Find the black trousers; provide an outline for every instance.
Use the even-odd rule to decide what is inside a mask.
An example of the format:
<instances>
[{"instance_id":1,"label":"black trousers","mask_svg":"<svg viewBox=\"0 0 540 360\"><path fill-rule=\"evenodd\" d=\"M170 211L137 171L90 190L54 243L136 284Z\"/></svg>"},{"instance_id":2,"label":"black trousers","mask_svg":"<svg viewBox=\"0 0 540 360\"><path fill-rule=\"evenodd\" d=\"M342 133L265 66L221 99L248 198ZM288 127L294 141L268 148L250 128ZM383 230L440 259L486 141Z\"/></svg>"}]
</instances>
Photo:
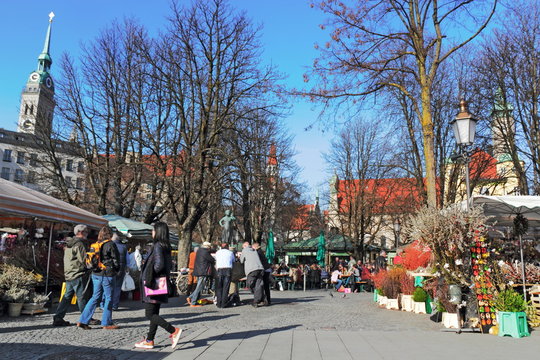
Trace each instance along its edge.
<instances>
[{"instance_id":1,"label":"black trousers","mask_svg":"<svg viewBox=\"0 0 540 360\"><path fill-rule=\"evenodd\" d=\"M175 331L175 327L161 317L159 315L161 304L145 303L145 314L146 318L150 320L150 326L147 337L147 341L153 341L158 327L159 326L161 327L171 334Z\"/></svg>"},{"instance_id":2,"label":"black trousers","mask_svg":"<svg viewBox=\"0 0 540 360\"><path fill-rule=\"evenodd\" d=\"M264 291L266 298L267 303L270 304L271 304L271 300L270 285L270 277L271 273L266 271L264 271L263 274L263 283Z\"/></svg>"},{"instance_id":3,"label":"black trousers","mask_svg":"<svg viewBox=\"0 0 540 360\"><path fill-rule=\"evenodd\" d=\"M229 289L231 281L231 276L232 268L221 268L217 270L217 274L215 291L217 300L217 307L222 308L226 307L228 301L228 297Z\"/></svg>"},{"instance_id":4,"label":"black trousers","mask_svg":"<svg viewBox=\"0 0 540 360\"><path fill-rule=\"evenodd\" d=\"M254 303L259 303L264 300L263 277L263 270L257 270L250 272L247 276L246 283L249 288L254 295Z\"/></svg>"}]
</instances>

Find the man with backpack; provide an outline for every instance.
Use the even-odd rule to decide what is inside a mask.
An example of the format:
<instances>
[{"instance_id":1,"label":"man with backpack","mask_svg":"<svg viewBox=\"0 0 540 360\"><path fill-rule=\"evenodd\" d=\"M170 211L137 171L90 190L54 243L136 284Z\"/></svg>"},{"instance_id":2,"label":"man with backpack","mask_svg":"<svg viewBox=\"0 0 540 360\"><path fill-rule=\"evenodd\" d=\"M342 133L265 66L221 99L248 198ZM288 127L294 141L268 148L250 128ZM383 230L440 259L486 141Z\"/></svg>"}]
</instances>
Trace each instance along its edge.
<instances>
[{"instance_id":1,"label":"man with backpack","mask_svg":"<svg viewBox=\"0 0 540 360\"><path fill-rule=\"evenodd\" d=\"M100 304L102 296L104 299L104 304L101 325L108 330L120 328L112 322L112 298L115 276L118 272L120 266L118 249L112 239L112 231L110 227L106 226L99 231L97 242L91 245L91 249L87 252L86 263L87 267L92 269L93 294L85 307L77 324L78 327L85 330L91 329L89 324L97 306Z\"/></svg>"},{"instance_id":2,"label":"man with backpack","mask_svg":"<svg viewBox=\"0 0 540 360\"><path fill-rule=\"evenodd\" d=\"M84 297L84 289L85 285L83 279L87 270L85 265L86 251L85 246L82 242L86 239L87 231L86 225L78 224L74 229L75 237L66 237L66 246L64 250L64 271L66 287L64 295L59 304L53 319L53 326L70 326L69 322L64 320L65 315L74 295L76 295L78 307L82 314L86 304Z\"/></svg>"}]
</instances>

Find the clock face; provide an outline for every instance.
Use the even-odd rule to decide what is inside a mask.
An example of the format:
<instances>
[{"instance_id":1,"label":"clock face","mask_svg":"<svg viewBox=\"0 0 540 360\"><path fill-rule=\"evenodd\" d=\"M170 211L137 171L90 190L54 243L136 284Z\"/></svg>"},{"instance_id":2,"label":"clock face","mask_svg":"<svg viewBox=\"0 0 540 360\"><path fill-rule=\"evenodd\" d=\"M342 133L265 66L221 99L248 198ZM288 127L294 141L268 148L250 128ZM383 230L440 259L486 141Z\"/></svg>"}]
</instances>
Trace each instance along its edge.
<instances>
[{"instance_id":1,"label":"clock face","mask_svg":"<svg viewBox=\"0 0 540 360\"><path fill-rule=\"evenodd\" d=\"M38 81L39 78L39 74L35 72L30 75L30 80L34 82Z\"/></svg>"},{"instance_id":2,"label":"clock face","mask_svg":"<svg viewBox=\"0 0 540 360\"><path fill-rule=\"evenodd\" d=\"M24 129L31 129L33 126L33 124L31 120L28 119L24 121L23 125Z\"/></svg>"},{"instance_id":3,"label":"clock face","mask_svg":"<svg viewBox=\"0 0 540 360\"><path fill-rule=\"evenodd\" d=\"M51 88L53 84L51 78L49 77L47 77L45 81L46 86L50 88Z\"/></svg>"}]
</instances>

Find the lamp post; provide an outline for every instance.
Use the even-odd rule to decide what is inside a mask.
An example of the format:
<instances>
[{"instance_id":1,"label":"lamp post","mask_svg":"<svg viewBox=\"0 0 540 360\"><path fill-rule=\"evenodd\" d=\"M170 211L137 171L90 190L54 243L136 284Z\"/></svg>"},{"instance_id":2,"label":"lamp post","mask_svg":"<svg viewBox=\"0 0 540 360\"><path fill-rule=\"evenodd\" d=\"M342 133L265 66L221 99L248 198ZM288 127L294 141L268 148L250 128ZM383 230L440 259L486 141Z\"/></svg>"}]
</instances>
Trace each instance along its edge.
<instances>
[{"instance_id":1,"label":"lamp post","mask_svg":"<svg viewBox=\"0 0 540 360\"><path fill-rule=\"evenodd\" d=\"M467 102L463 99L460 100L460 111L451 123L453 128L454 135L460 152L459 156L463 161L465 165L466 194L467 202L467 211L470 210L470 188L469 169L470 157L469 148L474 142L477 118L476 120L469 112L467 106Z\"/></svg>"},{"instance_id":2,"label":"lamp post","mask_svg":"<svg viewBox=\"0 0 540 360\"><path fill-rule=\"evenodd\" d=\"M393 225L394 226L394 230L396 235L395 242L396 252L397 254L397 249L399 246L399 237L401 228L399 220L396 220Z\"/></svg>"}]
</instances>

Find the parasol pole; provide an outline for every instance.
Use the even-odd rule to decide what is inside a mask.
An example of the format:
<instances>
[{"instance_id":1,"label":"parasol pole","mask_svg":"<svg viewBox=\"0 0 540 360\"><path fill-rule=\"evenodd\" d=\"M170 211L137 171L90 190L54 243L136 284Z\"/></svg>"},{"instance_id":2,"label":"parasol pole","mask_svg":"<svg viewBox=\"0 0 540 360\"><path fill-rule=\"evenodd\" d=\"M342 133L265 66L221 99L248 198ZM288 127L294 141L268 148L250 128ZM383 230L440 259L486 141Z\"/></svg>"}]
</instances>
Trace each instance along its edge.
<instances>
[{"instance_id":1,"label":"parasol pole","mask_svg":"<svg viewBox=\"0 0 540 360\"><path fill-rule=\"evenodd\" d=\"M51 249L52 245L52 240L54 223L51 222L50 227L49 241L48 250L47 265L46 276L45 289L45 293L49 292L48 291L49 272L50 268Z\"/></svg>"},{"instance_id":2,"label":"parasol pole","mask_svg":"<svg viewBox=\"0 0 540 360\"><path fill-rule=\"evenodd\" d=\"M525 277L525 268L523 252L522 236L520 233L519 235L520 254L521 260L521 266L522 280L523 294L525 302L527 302L526 286L525 283L526 282Z\"/></svg>"}]
</instances>

